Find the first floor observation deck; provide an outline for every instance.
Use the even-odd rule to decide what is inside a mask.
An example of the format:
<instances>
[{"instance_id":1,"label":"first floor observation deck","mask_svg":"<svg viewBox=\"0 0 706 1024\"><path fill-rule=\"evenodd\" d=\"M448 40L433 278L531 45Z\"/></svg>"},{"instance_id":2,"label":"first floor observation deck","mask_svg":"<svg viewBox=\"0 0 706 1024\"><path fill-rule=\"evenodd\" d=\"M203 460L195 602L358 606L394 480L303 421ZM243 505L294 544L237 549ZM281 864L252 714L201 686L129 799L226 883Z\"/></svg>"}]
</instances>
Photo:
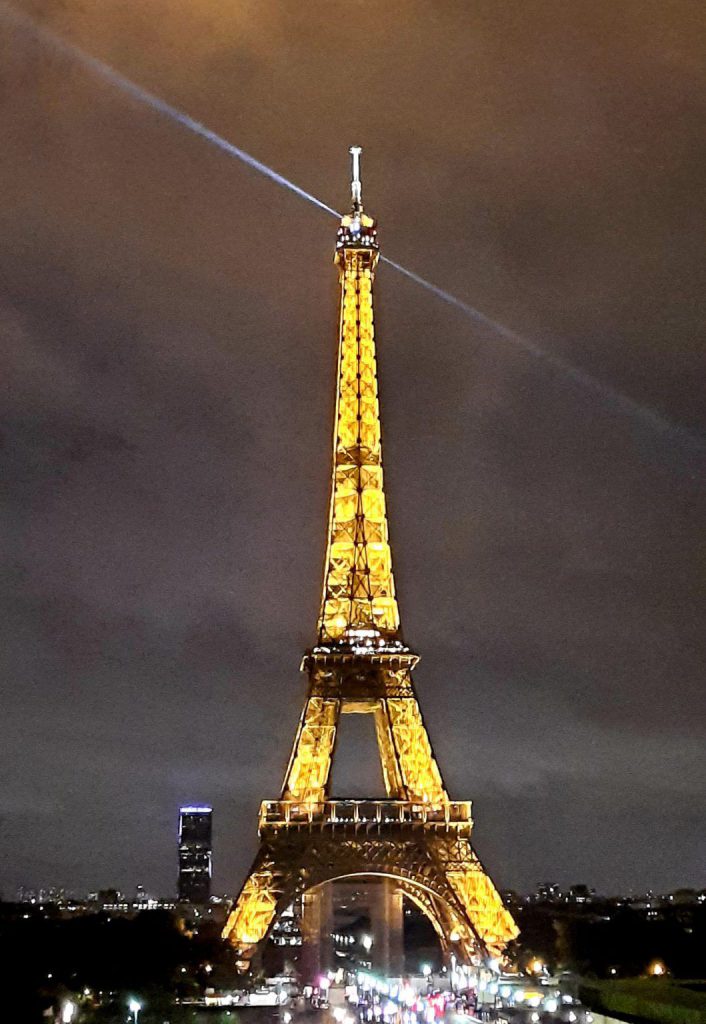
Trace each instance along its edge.
<instances>
[{"instance_id":1,"label":"first floor observation deck","mask_svg":"<svg viewBox=\"0 0 706 1024\"><path fill-rule=\"evenodd\" d=\"M377 833L416 830L452 832L459 836L469 836L472 826L471 801L418 802L389 799L337 799L318 802L289 800L263 801L260 808L259 833L263 837L287 831L332 831Z\"/></svg>"}]
</instances>

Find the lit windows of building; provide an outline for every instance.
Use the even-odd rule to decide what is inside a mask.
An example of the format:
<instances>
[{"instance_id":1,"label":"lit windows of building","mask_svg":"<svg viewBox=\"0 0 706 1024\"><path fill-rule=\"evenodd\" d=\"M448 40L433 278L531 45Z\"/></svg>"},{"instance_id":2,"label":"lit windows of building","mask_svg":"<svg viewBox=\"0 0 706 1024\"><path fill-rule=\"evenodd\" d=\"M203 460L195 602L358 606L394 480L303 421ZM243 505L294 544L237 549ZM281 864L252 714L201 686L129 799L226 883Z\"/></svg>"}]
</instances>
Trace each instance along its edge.
<instances>
[{"instance_id":1,"label":"lit windows of building","mask_svg":"<svg viewBox=\"0 0 706 1024\"><path fill-rule=\"evenodd\" d=\"M212 807L199 805L180 807L179 826L179 860L178 893L179 901L197 904L206 904L210 899L212 864Z\"/></svg>"}]
</instances>

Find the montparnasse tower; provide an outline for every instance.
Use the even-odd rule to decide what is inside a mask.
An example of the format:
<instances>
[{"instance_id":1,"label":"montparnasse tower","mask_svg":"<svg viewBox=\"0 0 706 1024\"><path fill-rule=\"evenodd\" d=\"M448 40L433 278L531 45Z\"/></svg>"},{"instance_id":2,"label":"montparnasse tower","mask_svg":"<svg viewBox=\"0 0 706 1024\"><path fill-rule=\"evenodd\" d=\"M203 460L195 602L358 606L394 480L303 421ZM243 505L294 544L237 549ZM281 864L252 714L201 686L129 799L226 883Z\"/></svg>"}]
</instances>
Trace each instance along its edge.
<instances>
[{"instance_id":1,"label":"montparnasse tower","mask_svg":"<svg viewBox=\"0 0 706 1024\"><path fill-rule=\"evenodd\" d=\"M450 800L423 721L411 675L419 658L403 642L394 583L383 478L380 415L377 381L373 288L379 253L376 221L363 210L359 147L352 147L351 208L338 227L335 257L340 283L340 312L332 474L322 598L316 645L303 656L302 669L309 675L308 691L279 799L262 803L259 822L260 849L224 929L244 970L258 957L278 916L300 896L311 919L302 923L305 943L322 927L321 905L329 883L343 879L384 880L387 892L414 902L432 921L444 951L469 964L499 957L518 929L471 846L471 802ZM364 799L331 798L331 769L342 714L372 714L385 787L384 797Z\"/></svg>"}]
</instances>

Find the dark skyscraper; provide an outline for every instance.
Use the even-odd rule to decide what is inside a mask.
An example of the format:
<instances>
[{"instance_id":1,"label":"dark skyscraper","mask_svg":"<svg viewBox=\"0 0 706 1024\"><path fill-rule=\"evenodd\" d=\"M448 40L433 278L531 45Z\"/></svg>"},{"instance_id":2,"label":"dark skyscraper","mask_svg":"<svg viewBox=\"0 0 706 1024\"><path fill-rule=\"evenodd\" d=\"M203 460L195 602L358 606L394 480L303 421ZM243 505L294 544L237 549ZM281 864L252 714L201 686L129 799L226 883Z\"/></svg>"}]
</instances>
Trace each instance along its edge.
<instances>
[{"instance_id":1,"label":"dark skyscraper","mask_svg":"<svg viewBox=\"0 0 706 1024\"><path fill-rule=\"evenodd\" d=\"M180 808L179 829L179 861L178 894L180 901L195 903L205 903L209 901L212 866L212 808L208 806L186 806Z\"/></svg>"}]
</instances>

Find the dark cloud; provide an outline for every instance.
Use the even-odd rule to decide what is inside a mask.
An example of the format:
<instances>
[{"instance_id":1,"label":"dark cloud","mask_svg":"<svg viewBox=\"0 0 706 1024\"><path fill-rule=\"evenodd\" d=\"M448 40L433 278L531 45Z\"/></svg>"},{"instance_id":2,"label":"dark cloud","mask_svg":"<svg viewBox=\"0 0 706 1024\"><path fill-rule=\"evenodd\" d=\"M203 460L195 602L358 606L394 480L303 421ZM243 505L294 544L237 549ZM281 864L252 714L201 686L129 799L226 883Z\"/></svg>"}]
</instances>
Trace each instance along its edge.
<instances>
[{"instance_id":1,"label":"dark cloud","mask_svg":"<svg viewBox=\"0 0 706 1024\"><path fill-rule=\"evenodd\" d=\"M528 886L544 875L614 889L703 884L704 455L703 324L703 12L701 3L416 3L201 3L101 4L22 0L21 8L336 206L345 203L346 147L362 142L367 203L379 217L384 251L601 382L608 390L588 389L382 266L378 310L387 474L397 574L407 637L424 656L417 675L423 706L452 793L475 798L478 848L501 883ZM256 803L278 791L304 693L297 663L314 630L324 538L336 317L331 220L0 18L1 113L0 330L3 358L3 563L2 884L133 885L169 890L174 882L174 813L181 800L212 800L216 809L216 885L235 889L254 849ZM618 391L676 426L673 431L615 402ZM344 787L364 740L356 737L338 782Z\"/></svg>"}]
</instances>

